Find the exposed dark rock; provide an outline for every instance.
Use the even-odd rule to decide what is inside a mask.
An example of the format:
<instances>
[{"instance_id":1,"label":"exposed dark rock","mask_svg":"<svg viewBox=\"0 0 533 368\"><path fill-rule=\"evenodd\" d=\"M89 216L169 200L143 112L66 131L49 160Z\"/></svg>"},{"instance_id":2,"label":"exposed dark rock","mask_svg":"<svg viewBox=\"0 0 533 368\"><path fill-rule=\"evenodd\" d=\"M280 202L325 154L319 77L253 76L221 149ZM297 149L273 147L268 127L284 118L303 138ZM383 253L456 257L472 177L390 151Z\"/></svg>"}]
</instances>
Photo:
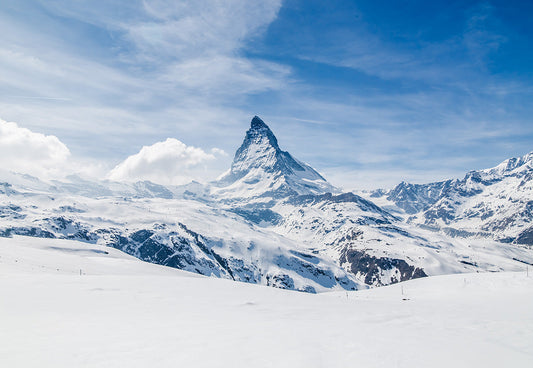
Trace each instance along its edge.
<instances>
[{"instance_id":1,"label":"exposed dark rock","mask_svg":"<svg viewBox=\"0 0 533 368\"><path fill-rule=\"evenodd\" d=\"M282 216L275 212L269 209L254 209L236 208L231 211L243 217L249 221L256 224L262 224L275 225L279 224L282 220Z\"/></svg>"},{"instance_id":2,"label":"exposed dark rock","mask_svg":"<svg viewBox=\"0 0 533 368\"><path fill-rule=\"evenodd\" d=\"M423 270L423 269L409 265L405 260L383 257L378 257L372 256L362 251L351 249L347 249L341 252L340 260L341 264L348 264L352 273L365 275L365 279L364 282L369 285L383 285L381 278L382 271L396 269L398 277L393 277L390 283L394 283L427 276Z\"/></svg>"},{"instance_id":3,"label":"exposed dark rock","mask_svg":"<svg viewBox=\"0 0 533 368\"><path fill-rule=\"evenodd\" d=\"M287 289L294 289L294 283L293 279L289 276L285 274L279 274L275 275L266 275L266 282L268 286L273 286L278 288Z\"/></svg>"},{"instance_id":4,"label":"exposed dark rock","mask_svg":"<svg viewBox=\"0 0 533 368\"><path fill-rule=\"evenodd\" d=\"M533 245L533 227L530 227L519 234L514 241L514 243L524 245Z\"/></svg>"}]
</instances>

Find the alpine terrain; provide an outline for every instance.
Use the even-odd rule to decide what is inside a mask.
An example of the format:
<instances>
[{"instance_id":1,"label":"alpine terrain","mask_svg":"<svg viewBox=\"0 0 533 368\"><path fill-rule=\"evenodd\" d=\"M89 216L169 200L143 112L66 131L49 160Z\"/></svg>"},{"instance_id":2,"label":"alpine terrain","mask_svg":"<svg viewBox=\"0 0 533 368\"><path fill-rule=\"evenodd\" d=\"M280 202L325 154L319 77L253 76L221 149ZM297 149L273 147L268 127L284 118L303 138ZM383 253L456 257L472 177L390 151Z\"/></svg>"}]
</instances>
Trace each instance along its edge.
<instances>
[{"instance_id":1,"label":"alpine terrain","mask_svg":"<svg viewBox=\"0 0 533 368\"><path fill-rule=\"evenodd\" d=\"M503 367L530 368L533 355L533 348L530 337L533 326L533 278L524 272L460 274L423 278L389 286L367 290L330 292L314 295L208 277L143 262L118 250L101 245L69 240L15 236L0 239L0 366L5 367L174 367L178 365L197 367L348 367L358 365L373 367Z\"/></svg>"},{"instance_id":2,"label":"alpine terrain","mask_svg":"<svg viewBox=\"0 0 533 368\"><path fill-rule=\"evenodd\" d=\"M407 222L435 231L439 231L454 237L491 239L506 243L529 246L533 246L533 152L522 157L508 159L493 168L469 172L462 180L454 179L427 184L411 184L403 182L389 191L375 191L371 197L385 199L391 202L405 214Z\"/></svg>"},{"instance_id":3,"label":"alpine terrain","mask_svg":"<svg viewBox=\"0 0 533 368\"><path fill-rule=\"evenodd\" d=\"M390 191L377 191L367 198L337 189L314 169L281 149L273 132L257 115L252 120L243 142L236 152L231 168L217 180L209 184L192 183L184 186L164 186L146 181L131 184L108 181L91 182L74 176L62 181L45 181L26 175L4 172L0 186L0 237L11 237L20 235L43 238L74 240L90 244L115 248L142 260L208 276L313 293L331 290L353 290L429 276L458 273L497 271L521 271L528 264L533 264L533 231L530 224L533 214L533 154L507 161L493 169L470 172L464 179L421 185L402 183Z\"/></svg>"}]
</instances>

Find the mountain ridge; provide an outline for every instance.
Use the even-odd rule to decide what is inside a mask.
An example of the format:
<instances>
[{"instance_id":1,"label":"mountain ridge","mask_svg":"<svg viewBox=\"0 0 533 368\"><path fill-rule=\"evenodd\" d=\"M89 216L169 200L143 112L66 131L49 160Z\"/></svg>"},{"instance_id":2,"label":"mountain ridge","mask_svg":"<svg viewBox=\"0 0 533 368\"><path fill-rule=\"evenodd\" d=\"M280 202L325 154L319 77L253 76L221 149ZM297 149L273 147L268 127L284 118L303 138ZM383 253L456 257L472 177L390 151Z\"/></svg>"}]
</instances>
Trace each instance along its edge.
<instances>
[{"instance_id":1,"label":"mountain ridge","mask_svg":"<svg viewBox=\"0 0 533 368\"><path fill-rule=\"evenodd\" d=\"M370 197L375 198L386 198L404 211L408 216L407 221L420 226L429 226L436 230L447 232L451 234L459 232L473 236L491 237L496 240L520 244L533 245L533 228L530 224L533 220L533 151L523 156L507 159L494 167L480 170L472 170L465 174L464 179L453 179L425 184L413 184L402 182L390 191L375 191Z\"/></svg>"}]
</instances>

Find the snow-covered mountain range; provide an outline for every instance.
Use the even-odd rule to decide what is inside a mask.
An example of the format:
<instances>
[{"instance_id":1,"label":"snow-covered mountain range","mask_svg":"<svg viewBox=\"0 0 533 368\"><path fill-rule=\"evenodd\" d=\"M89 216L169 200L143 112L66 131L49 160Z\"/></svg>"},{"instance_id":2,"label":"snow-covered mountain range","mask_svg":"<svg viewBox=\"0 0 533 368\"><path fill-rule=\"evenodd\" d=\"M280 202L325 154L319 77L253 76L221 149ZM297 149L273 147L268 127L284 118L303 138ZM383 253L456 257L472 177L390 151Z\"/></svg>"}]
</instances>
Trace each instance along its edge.
<instances>
[{"instance_id":1,"label":"snow-covered mountain range","mask_svg":"<svg viewBox=\"0 0 533 368\"><path fill-rule=\"evenodd\" d=\"M508 159L493 168L469 172L462 180L456 179L426 184L411 184L403 182L389 191L377 191L372 194L372 198L385 198L393 203L408 215L407 222L436 231L441 231L455 237L472 237L493 239L502 242L520 245L533 245L533 152L522 157Z\"/></svg>"},{"instance_id":2,"label":"snow-covered mountain range","mask_svg":"<svg viewBox=\"0 0 533 368\"><path fill-rule=\"evenodd\" d=\"M507 161L494 169L471 172L463 179L423 185L402 184L390 191L376 191L367 199L352 193L342 193L328 182L313 168L280 149L277 138L266 124L255 116L229 171L211 184L192 183L184 186L164 186L148 182L130 184L107 181L91 182L74 176L62 181L44 181L25 175L1 172L0 195L0 235L6 237L17 235L69 239L113 247L146 261L211 276L302 291L351 290L433 275L482 271L516 271L533 262L531 221L532 207L531 155Z\"/></svg>"}]
</instances>

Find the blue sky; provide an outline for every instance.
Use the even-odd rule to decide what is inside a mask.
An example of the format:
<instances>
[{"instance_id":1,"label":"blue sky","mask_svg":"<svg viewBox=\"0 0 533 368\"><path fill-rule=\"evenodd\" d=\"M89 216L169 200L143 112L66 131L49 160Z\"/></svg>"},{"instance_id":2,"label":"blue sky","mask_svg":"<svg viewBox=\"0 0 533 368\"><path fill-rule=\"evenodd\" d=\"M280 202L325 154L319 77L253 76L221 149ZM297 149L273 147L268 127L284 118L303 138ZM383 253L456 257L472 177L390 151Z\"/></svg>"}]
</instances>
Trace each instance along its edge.
<instances>
[{"instance_id":1,"label":"blue sky","mask_svg":"<svg viewBox=\"0 0 533 368\"><path fill-rule=\"evenodd\" d=\"M0 31L4 35L0 50L0 117L32 132L56 136L70 151L70 160L88 163L100 176L130 156L140 154L141 147L161 143L152 150L153 159L164 156L160 163L183 159L173 174L206 180L226 170L253 114L261 116L275 132L282 148L315 167L331 181L346 188L389 187L403 180L422 182L461 176L468 170L494 166L504 159L533 151L533 52L531 48L533 1L393 1L385 3L372 1L214 1L110 1L18 0L0 4ZM162 164L138 167L133 176L156 169L166 171ZM172 137L181 142L161 144Z\"/></svg>"}]
</instances>

